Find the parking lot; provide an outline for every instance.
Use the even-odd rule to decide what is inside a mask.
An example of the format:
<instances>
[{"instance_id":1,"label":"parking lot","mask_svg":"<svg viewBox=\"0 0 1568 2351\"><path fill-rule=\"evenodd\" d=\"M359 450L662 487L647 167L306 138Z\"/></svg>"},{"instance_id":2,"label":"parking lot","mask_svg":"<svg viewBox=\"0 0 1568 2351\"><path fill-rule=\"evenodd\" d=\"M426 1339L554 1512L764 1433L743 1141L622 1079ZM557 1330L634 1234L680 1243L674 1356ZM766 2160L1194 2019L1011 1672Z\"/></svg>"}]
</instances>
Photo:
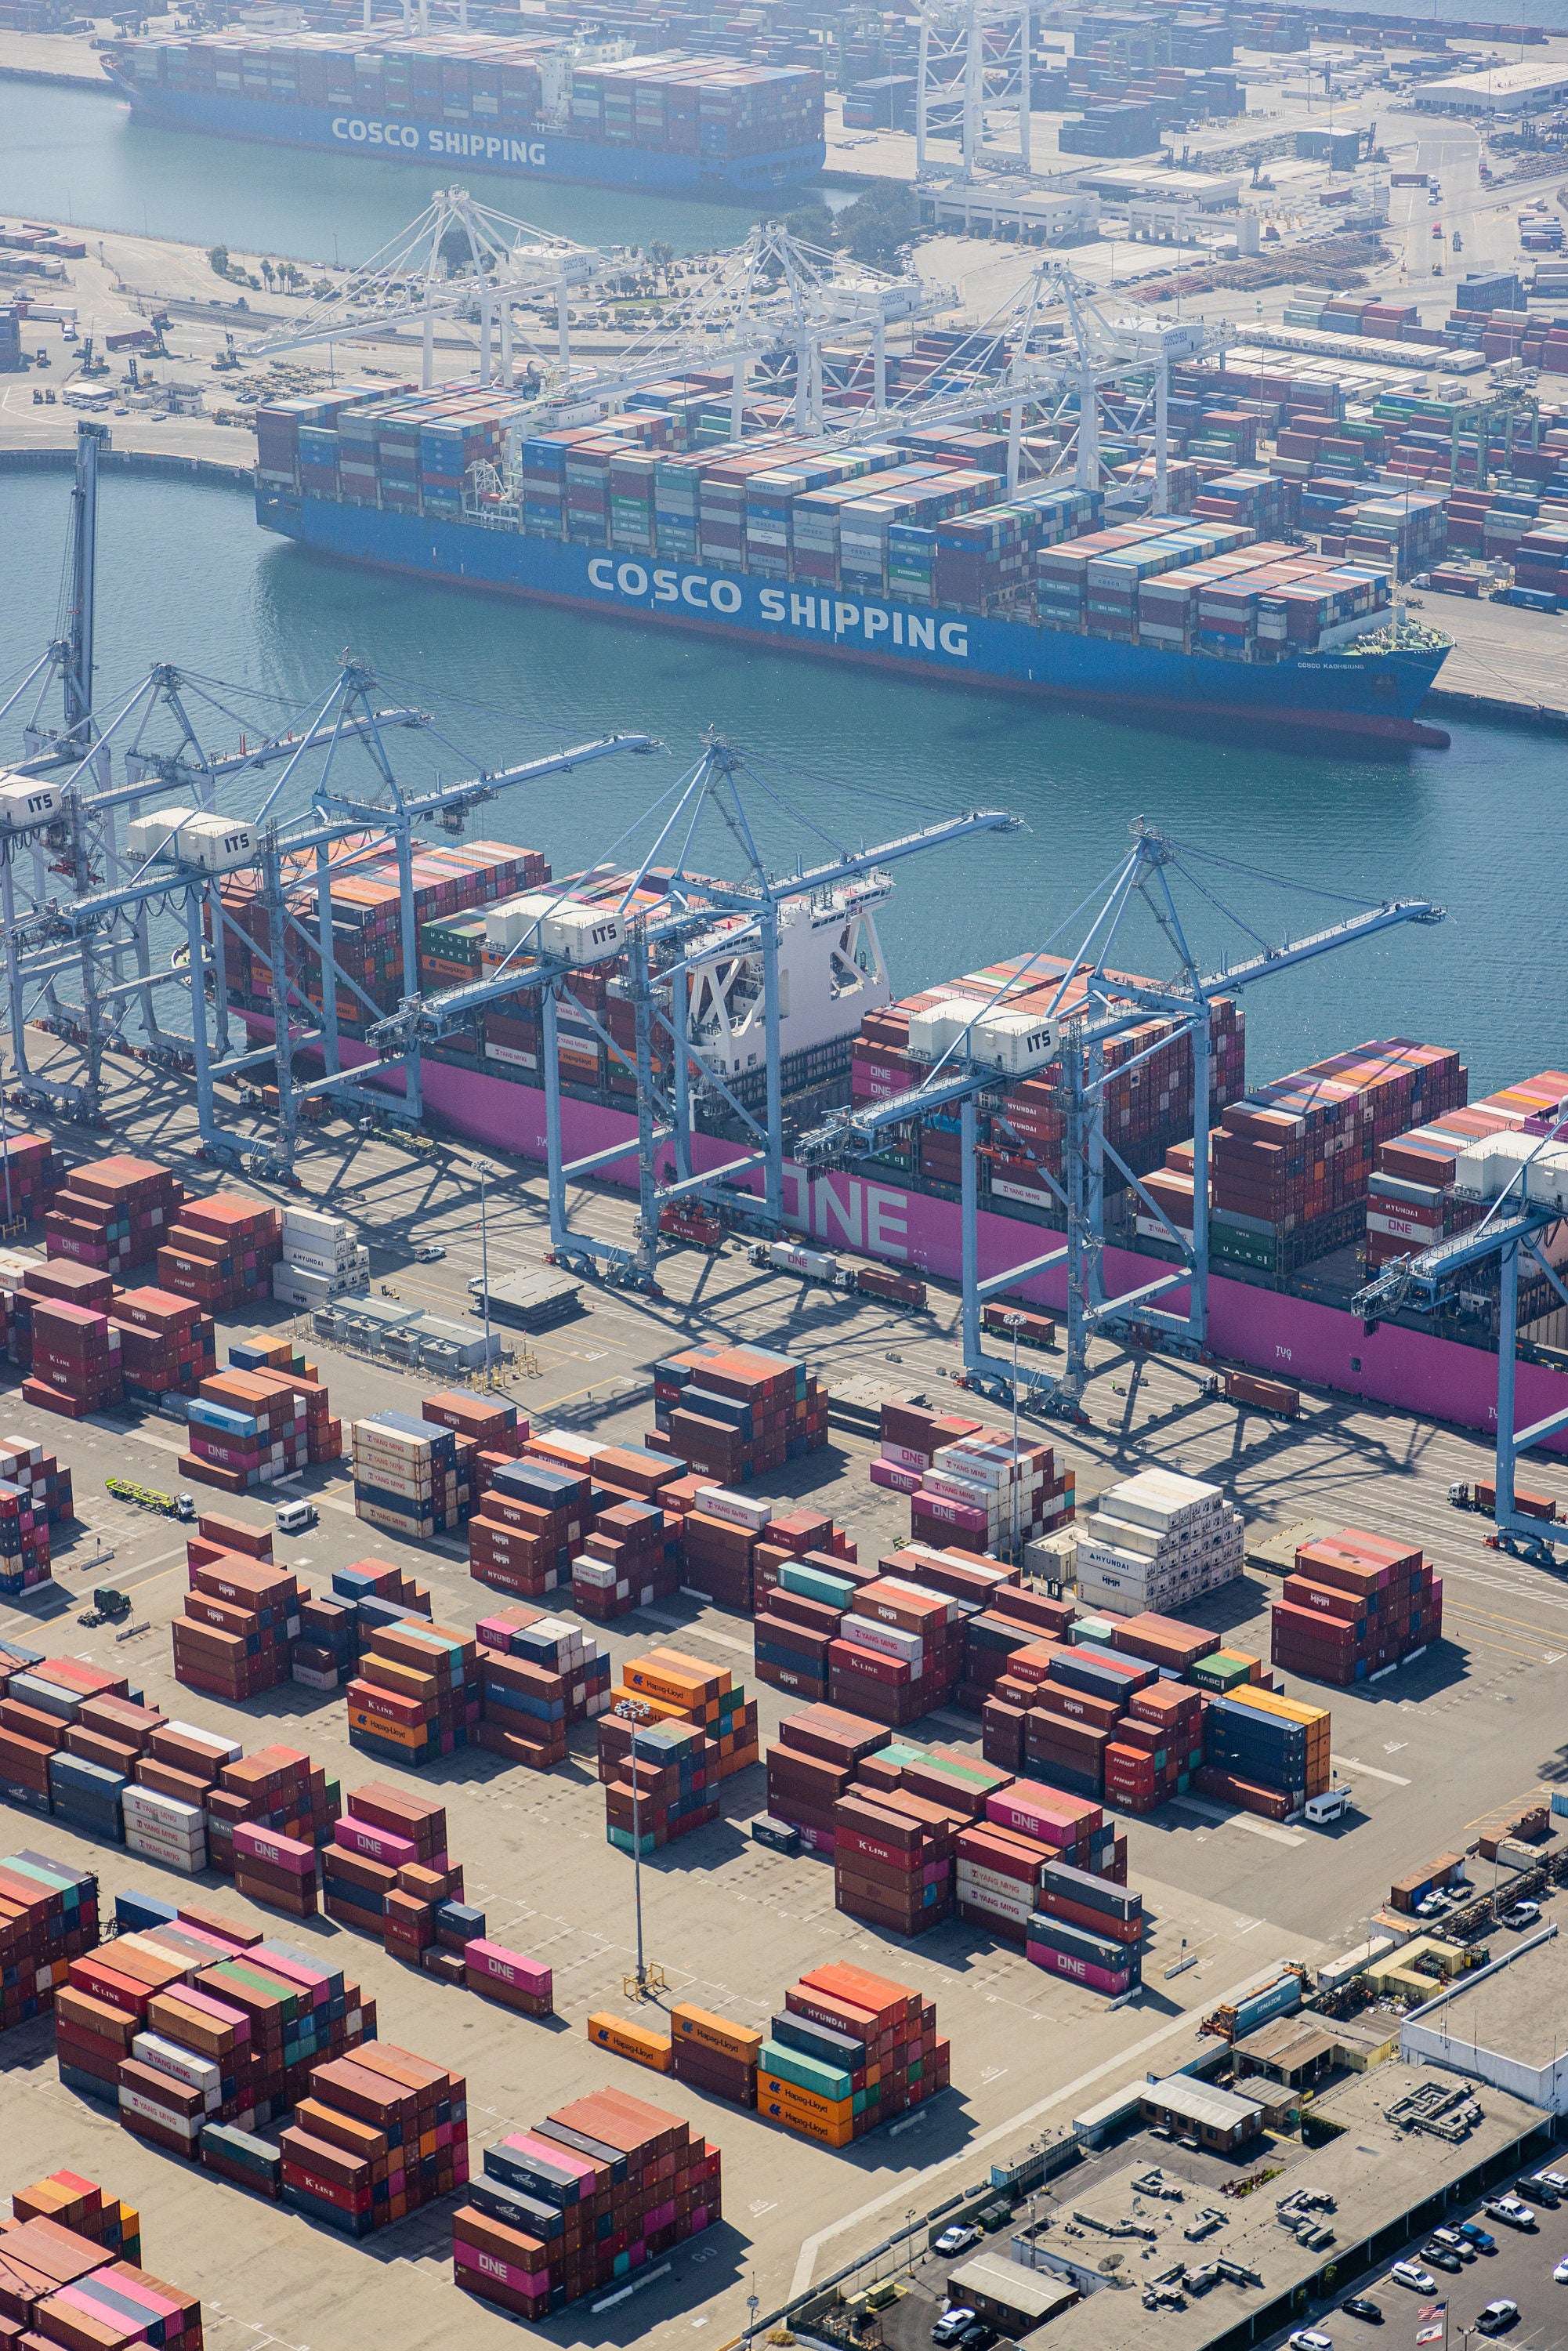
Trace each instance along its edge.
<instances>
[{"instance_id":1,"label":"parking lot","mask_svg":"<svg viewBox=\"0 0 1568 2351\"><path fill-rule=\"evenodd\" d=\"M1302 2324L1329 2336L1336 2351L1388 2351L1388 2346L1413 2341L1417 2314L1435 2302L1447 2305L1447 2344L1469 2346L1484 2337L1475 2324L1489 2304L1508 2299L1519 2305L1518 2320L1500 2328L1495 2339L1532 2351L1561 2351L1568 2343L1568 2279L1554 2280L1553 2270L1568 2257L1568 2204L1555 2210L1538 2210L1533 2228L1522 2231L1489 2217L1479 2204L1457 2211L1448 2225L1456 2234L1460 2219L1469 2219L1495 2241L1495 2252L1477 2251L1456 2273L1421 2263L1433 2283L1430 2292L1396 2281L1386 2264L1364 2278L1345 2282L1346 2292L1376 2304L1384 2315L1377 2324L1347 2314L1340 2297L1306 2315ZM1420 2262L1420 2247L1431 2240L1418 2236L1403 2258ZM1286 2344L1290 2336L1283 2333L1270 2339L1272 2344Z\"/></svg>"}]
</instances>

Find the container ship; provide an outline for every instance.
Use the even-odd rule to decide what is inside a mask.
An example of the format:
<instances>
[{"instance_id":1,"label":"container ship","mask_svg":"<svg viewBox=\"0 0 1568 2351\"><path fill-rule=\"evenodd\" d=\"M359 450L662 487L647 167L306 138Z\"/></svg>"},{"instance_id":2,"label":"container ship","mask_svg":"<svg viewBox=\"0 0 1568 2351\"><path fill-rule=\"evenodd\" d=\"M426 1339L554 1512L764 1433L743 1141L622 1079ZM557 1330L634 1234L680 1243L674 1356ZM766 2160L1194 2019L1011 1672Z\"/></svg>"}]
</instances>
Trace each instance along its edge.
<instances>
[{"instance_id":1,"label":"container ship","mask_svg":"<svg viewBox=\"0 0 1568 2351\"><path fill-rule=\"evenodd\" d=\"M747 436L731 442L728 370L638 391L621 412L592 423L532 433L519 394L471 384L414 393L347 390L258 409L257 520L265 527L329 557L786 652L860 663L921 683L955 683L1192 722L1441 746L1448 739L1415 715L1449 649L1446 637L1399 620L1391 601L1398 558L1324 557L1300 543L1300 484L1255 468L1193 467L1188 513L1103 528L1103 494L1042 484L1008 493L1006 435L980 430L906 429L886 443L846 447L788 430L786 400L751 402ZM961 339L935 336L904 364L912 380L942 392L944 357Z\"/></svg>"},{"instance_id":2,"label":"container ship","mask_svg":"<svg viewBox=\"0 0 1568 2351\"><path fill-rule=\"evenodd\" d=\"M102 52L103 70L136 111L172 127L352 155L459 164L512 179L549 179L664 193L745 197L794 185L817 174L825 162L822 73L807 68L750 66L732 58L665 53L601 62L570 41L473 35L298 33L282 38L235 30L222 37L126 38Z\"/></svg>"},{"instance_id":3,"label":"container ship","mask_svg":"<svg viewBox=\"0 0 1568 2351\"><path fill-rule=\"evenodd\" d=\"M1215 1353L1240 1363L1486 1431L1496 1405L1496 1273L1480 1269L1451 1336L1387 1317L1370 1329L1345 1307L1371 1264L1465 1227L1481 1210L1467 1190L1467 1155L1478 1138L1537 1134L1568 1108L1568 1072L1538 1072L1476 1102L1455 1050L1403 1039L1373 1040L1261 1085L1248 1076L1243 1008L1226 999L1211 1008L1210 1335ZM785 1144L837 1104L890 1099L915 1081L946 1007L1000 999L1014 1011L1075 984L1060 958L1017 956L894 1001L876 928L892 882L873 875L789 904L780 941L781 1067ZM958 1114L941 1111L891 1131L875 1156L825 1172L785 1162L786 1221L815 1243L950 1281L961 1275ZM657 910L665 881L606 870L558 878L540 853L496 842L442 842L418 850L413 869L421 993L430 998L510 965L544 886L597 914ZM421 1057L426 1117L444 1130L527 1159L547 1156L539 995L523 986ZM980 1104L978 1248L982 1280L1035 1259L1053 1245L1055 1206L1042 1170L1060 1176L1066 1124L1059 1066L1047 1062L1008 1087L1004 1121ZM1105 1134L1180 1230L1192 1225L1193 1063L1189 1040L1155 1017L1106 1048ZM634 1022L625 973L612 964L583 970L558 1010L562 1144L568 1159L626 1147L600 1177L636 1188L635 1081L604 1040L632 1050ZM337 996L341 1061L381 1084L369 1029L405 996L397 868L390 857L380 870L354 858L329 888L333 955L357 990ZM764 1101L760 974L754 951L726 946L727 914L717 909L690 978L689 1034L737 1099L757 1112ZM247 956L227 925L214 961L232 1008L259 1039L273 1034L266 901L247 875L224 882L224 910L262 954ZM1106 1294L1137 1290L1175 1250L1108 1160ZM316 870L303 862L291 876L287 955L291 984L318 1015L322 1006ZM732 1163L741 1123L713 1096L695 1106L695 1172ZM1544 1278L1521 1285L1521 1326L1540 1345L1563 1345L1561 1303ZM1537 1417L1561 1406L1568 1386L1545 1363L1519 1363L1520 1410ZM1066 1275L1059 1269L1023 1280L1008 1296L1060 1311Z\"/></svg>"}]
</instances>

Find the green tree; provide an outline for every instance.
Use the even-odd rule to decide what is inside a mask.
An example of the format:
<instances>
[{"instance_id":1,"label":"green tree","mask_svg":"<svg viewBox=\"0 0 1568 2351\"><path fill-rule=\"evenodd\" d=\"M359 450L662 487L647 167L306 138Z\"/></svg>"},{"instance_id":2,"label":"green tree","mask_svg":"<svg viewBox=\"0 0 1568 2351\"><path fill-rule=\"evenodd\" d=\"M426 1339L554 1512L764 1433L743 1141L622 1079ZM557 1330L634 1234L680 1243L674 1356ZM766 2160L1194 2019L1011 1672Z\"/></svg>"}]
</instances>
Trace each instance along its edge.
<instances>
[{"instance_id":1,"label":"green tree","mask_svg":"<svg viewBox=\"0 0 1568 2351\"><path fill-rule=\"evenodd\" d=\"M226 278L230 273L230 257L227 246L220 244L209 248L208 256L209 264L214 272L222 278Z\"/></svg>"},{"instance_id":2,"label":"green tree","mask_svg":"<svg viewBox=\"0 0 1568 2351\"><path fill-rule=\"evenodd\" d=\"M866 190L836 223L843 243L853 258L873 266L888 269L895 266L899 248L911 243L919 231L920 218L913 190L904 183L891 183Z\"/></svg>"},{"instance_id":3,"label":"green tree","mask_svg":"<svg viewBox=\"0 0 1568 2351\"><path fill-rule=\"evenodd\" d=\"M831 246L836 242L837 224L835 216L829 207L819 200L811 199L799 204L782 219L782 225L800 241L820 246Z\"/></svg>"}]
</instances>

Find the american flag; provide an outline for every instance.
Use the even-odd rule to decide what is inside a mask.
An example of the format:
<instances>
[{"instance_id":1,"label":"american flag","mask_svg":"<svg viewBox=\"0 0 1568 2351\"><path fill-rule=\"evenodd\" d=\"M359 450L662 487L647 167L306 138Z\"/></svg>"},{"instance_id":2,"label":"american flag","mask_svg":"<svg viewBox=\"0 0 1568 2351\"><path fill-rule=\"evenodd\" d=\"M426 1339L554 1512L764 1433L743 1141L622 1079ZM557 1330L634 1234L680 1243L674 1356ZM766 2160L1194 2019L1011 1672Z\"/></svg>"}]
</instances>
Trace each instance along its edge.
<instances>
[{"instance_id":1,"label":"american flag","mask_svg":"<svg viewBox=\"0 0 1568 2351\"><path fill-rule=\"evenodd\" d=\"M1447 2306L1445 2301L1423 2305L1418 2312L1415 2340L1417 2346L1444 2342L1446 2337L1447 2325Z\"/></svg>"}]
</instances>

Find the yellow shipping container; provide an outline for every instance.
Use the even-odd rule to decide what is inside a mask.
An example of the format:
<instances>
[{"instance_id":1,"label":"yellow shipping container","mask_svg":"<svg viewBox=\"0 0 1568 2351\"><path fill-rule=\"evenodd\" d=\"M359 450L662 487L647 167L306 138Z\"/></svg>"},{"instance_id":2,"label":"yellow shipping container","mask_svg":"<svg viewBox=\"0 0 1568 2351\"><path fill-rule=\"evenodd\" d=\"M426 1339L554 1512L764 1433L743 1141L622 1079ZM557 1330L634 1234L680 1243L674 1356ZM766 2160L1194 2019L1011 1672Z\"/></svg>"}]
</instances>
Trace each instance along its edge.
<instances>
[{"instance_id":1,"label":"yellow shipping container","mask_svg":"<svg viewBox=\"0 0 1568 2351\"><path fill-rule=\"evenodd\" d=\"M664 2074L673 2071L673 2044L671 2039L634 2022L601 2012L589 2014L586 2022L589 2039L614 2053Z\"/></svg>"},{"instance_id":2,"label":"yellow shipping container","mask_svg":"<svg viewBox=\"0 0 1568 2351\"><path fill-rule=\"evenodd\" d=\"M721 2054L756 2066L764 2035L761 2031L746 2029L685 2001L673 2005L669 2012L674 2037L697 2043Z\"/></svg>"}]
</instances>

